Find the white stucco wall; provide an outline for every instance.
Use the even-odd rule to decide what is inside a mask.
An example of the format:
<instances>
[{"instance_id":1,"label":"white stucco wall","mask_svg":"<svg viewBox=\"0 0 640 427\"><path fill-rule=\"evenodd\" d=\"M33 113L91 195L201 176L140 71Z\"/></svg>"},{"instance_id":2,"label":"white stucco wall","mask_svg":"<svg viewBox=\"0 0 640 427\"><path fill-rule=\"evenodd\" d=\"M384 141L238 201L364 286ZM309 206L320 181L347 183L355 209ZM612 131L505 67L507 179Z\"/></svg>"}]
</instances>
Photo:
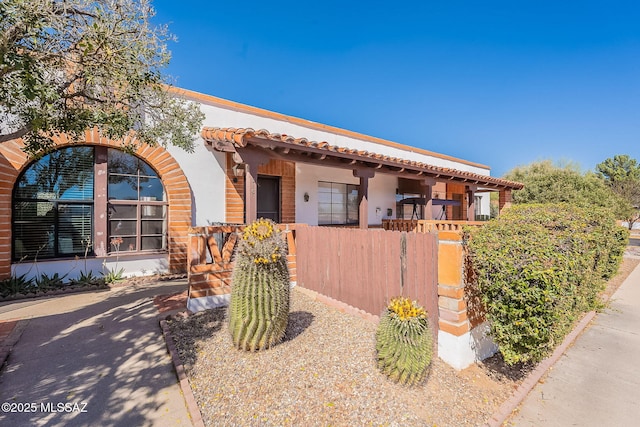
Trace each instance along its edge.
<instances>
[{"instance_id":1,"label":"white stucco wall","mask_svg":"<svg viewBox=\"0 0 640 427\"><path fill-rule=\"evenodd\" d=\"M446 332L438 331L438 357L457 370L461 370L466 368L475 362L483 360L495 354L498 348L489 335L490 326L487 321L461 336L455 336Z\"/></svg>"},{"instance_id":2,"label":"white stucco wall","mask_svg":"<svg viewBox=\"0 0 640 427\"><path fill-rule=\"evenodd\" d=\"M318 225L318 182L323 181L348 184L359 184L359 178L354 177L352 170L331 168L313 165L296 164L296 222ZM373 178L369 180L369 190L368 213L370 225L380 225L383 219L395 218L395 194L397 186L397 178L391 175L383 174L378 174ZM309 202L304 202L304 193L309 193ZM387 209L392 209L392 215L387 217Z\"/></svg>"},{"instance_id":3,"label":"white stucco wall","mask_svg":"<svg viewBox=\"0 0 640 427\"><path fill-rule=\"evenodd\" d=\"M476 196L479 196L481 199L480 205L481 209L480 215L490 215L490 193L476 193Z\"/></svg>"},{"instance_id":4,"label":"white stucco wall","mask_svg":"<svg viewBox=\"0 0 640 427\"><path fill-rule=\"evenodd\" d=\"M204 103L201 107L206 116L204 126L211 127L218 127L253 128L254 130L265 129L269 132L290 135L297 138L306 138L313 141L325 141L333 145L364 150L380 154L423 162L433 165L486 175L490 175L490 169L455 161L455 159L448 159L415 151L417 149L410 147L403 148L380 144L365 140L317 129L321 125L310 122L308 127L283 118L282 120L257 114L250 113L219 106L212 99L211 103Z\"/></svg>"},{"instance_id":5,"label":"white stucco wall","mask_svg":"<svg viewBox=\"0 0 640 427\"><path fill-rule=\"evenodd\" d=\"M12 265L12 275L17 276L24 275L28 278L37 278L43 273L51 276L56 273L61 276L65 276L65 280L75 279L82 273L86 274L90 272L95 276L100 277L110 271L116 271L123 270L123 276L128 277L168 273L168 255L164 254L142 255L121 255L118 259L114 256L105 258L90 257L75 259L65 259L50 261L45 260L34 263L17 263Z\"/></svg>"},{"instance_id":6,"label":"white stucco wall","mask_svg":"<svg viewBox=\"0 0 640 427\"><path fill-rule=\"evenodd\" d=\"M199 136L195 143L195 150L192 154L178 147L168 147L169 153L174 157L181 167L189 183L192 193L192 226L202 226L225 221L225 154L209 149ZM209 121L214 117L207 117Z\"/></svg>"}]
</instances>

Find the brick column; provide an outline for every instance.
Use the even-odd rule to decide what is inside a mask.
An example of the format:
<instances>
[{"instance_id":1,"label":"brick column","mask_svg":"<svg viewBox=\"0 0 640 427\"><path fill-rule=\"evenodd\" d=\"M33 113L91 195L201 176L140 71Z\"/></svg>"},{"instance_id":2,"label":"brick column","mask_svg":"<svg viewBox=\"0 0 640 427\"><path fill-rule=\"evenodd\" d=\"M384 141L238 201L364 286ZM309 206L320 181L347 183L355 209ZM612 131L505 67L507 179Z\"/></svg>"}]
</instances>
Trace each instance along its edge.
<instances>
[{"instance_id":1,"label":"brick column","mask_svg":"<svg viewBox=\"0 0 640 427\"><path fill-rule=\"evenodd\" d=\"M441 232L437 233L439 238L438 249L438 293L439 317L439 330L456 336L460 336L470 331L470 325L467 314L467 307L464 295L464 257L461 234L457 232Z\"/></svg>"},{"instance_id":2,"label":"brick column","mask_svg":"<svg viewBox=\"0 0 640 427\"><path fill-rule=\"evenodd\" d=\"M512 196L511 189L504 189L499 191L499 210L500 214L503 210L503 209L508 208L511 206L512 200Z\"/></svg>"},{"instance_id":3,"label":"brick column","mask_svg":"<svg viewBox=\"0 0 640 427\"><path fill-rule=\"evenodd\" d=\"M472 292L474 285L468 281L475 281L472 276L467 277L465 269L466 257L461 233L439 231L438 236L438 297L439 313L438 356L447 363L456 369L464 369L477 360L481 360L495 353L497 348L488 335L489 325L484 320L484 315Z\"/></svg>"}]
</instances>

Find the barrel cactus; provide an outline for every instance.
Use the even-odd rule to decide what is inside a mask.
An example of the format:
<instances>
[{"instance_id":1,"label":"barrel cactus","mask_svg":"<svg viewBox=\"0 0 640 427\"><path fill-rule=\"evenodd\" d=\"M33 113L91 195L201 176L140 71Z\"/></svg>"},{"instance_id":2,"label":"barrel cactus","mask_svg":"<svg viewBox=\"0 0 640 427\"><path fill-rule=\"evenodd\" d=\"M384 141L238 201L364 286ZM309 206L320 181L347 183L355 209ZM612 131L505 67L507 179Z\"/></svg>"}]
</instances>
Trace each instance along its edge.
<instances>
[{"instance_id":1,"label":"barrel cactus","mask_svg":"<svg viewBox=\"0 0 640 427\"><path fill-rule=\"evenodd\" d=\"M376 341L377 361L379 369L391 379L405 385L416 385L423 381L427 374L432 358L432 333L429 326L426 311L415 302L403 297L392 298L382 315L376 333Z\"/></svg>"},{"instance_id":2,"label":"barrel cactus","mask_svg":"<svg viewBox=\"0 0 640 427\"><path fill-rule=\"evenodd\" d=\"M289 311L290 282L286 258L286 243L281 232L273 221L265 219L259 219L246 227L242 234L236 255L232 281L232 290L229 311L229 327L234 345L240 349L251 351L266 349L280 342L283 338L287 327Z\"/></svg>"}]
</instances>

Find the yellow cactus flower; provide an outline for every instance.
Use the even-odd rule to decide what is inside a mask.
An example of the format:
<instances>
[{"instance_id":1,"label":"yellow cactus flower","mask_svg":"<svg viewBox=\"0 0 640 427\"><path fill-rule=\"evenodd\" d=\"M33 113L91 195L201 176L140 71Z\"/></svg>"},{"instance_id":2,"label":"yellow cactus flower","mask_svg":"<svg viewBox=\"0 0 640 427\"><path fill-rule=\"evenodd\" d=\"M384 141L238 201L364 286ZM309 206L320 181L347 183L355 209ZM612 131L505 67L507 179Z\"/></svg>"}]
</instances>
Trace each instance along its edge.
<instances>
[{"instance_id":1,"label":"yellow cactus flower","mask_svg":"<svg viewBox=\"0 0 640 427\"><path fill-rule=\"evenodd\" d=\"M426 312L423 308L418 305L416 301L413 301L408 298L400 297L392 298L388 306L388 310L395 314L400 320L406 320L414 318L422 317L422 318L426 317Z\"/></svg>"}]
</instances>

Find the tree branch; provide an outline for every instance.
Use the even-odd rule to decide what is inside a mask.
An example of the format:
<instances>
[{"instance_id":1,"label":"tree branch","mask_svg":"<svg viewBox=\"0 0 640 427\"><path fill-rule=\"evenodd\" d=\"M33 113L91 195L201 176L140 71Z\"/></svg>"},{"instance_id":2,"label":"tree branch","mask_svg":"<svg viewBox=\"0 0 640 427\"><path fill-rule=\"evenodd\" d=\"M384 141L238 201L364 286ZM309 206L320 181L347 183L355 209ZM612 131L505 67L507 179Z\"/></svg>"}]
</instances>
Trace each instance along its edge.
<instances>
[{"instance_id":1,"label":"tree branch","mask_svg":"<svg viewBox=\"0 0 640 427\"><path fill-rule=\"evenodd\" d=\"M6 134L0 134L0 143L2 143L21 138L25 136L26 134L30 132L31 125L28 125L16 131Z\"/></svg>"}]
</instances>

